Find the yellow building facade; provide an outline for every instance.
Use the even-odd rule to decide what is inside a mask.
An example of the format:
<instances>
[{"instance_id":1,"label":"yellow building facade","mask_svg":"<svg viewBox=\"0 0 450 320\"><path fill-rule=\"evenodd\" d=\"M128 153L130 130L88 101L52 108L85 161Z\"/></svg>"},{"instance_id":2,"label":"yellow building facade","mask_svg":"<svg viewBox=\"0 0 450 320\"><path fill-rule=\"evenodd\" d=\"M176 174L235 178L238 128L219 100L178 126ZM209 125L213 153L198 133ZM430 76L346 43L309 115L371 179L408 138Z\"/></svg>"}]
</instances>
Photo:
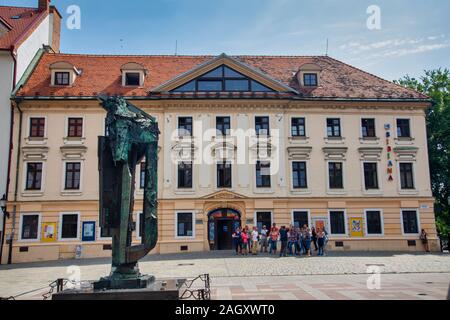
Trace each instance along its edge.
<instances>
[{"instance_id":1,"label":"yellow building facade","mask_svg":"<svg viewBox=\"0 0 450 320\"><path fill-rule=\"evenodd\" d=\"M424 109L430 105L427 98L355 69L327 57L298 59L288 64L292 69L288 80L269 72L270 67L286 70L284 57L270 58L264 68L259 63L264 57L203 57L180 66L178 57L115 57L111 67L113 57L44 54L28 74L12 100L15 110L12 154L7 209L11 216L7 220L2 262L6 262L10 250L13 263L81 257L86 258L109 256L111 240L106 231L99 228L98 213L98 173L97 138L105 133L105 112L93 93L125 96L132 103L156 118L160 129L158 172L158 244L152 253L167 253L231 249L231 234L237 226L292 225L325 226L330 239L327 249L345 251L424 251L419 235L422 228L427 232L431 250L439 251L431 193ZM137 167L134 218L136 224L131 241L139 243L139 223L142 206L141 173ZM332 96L332 91L346 85L330 77L340 70L356 87L349 95ZM173 64L173 75L158 75L158 67L168 68ZM103 60L110 70L113 76L100 73ZM371 80L379 95L368 90ZM160 61L152 66L151 59ZM358 79L360 74L369 79ZM100 81L103 87L96 91Z\"/></svg>"}]
</instances>

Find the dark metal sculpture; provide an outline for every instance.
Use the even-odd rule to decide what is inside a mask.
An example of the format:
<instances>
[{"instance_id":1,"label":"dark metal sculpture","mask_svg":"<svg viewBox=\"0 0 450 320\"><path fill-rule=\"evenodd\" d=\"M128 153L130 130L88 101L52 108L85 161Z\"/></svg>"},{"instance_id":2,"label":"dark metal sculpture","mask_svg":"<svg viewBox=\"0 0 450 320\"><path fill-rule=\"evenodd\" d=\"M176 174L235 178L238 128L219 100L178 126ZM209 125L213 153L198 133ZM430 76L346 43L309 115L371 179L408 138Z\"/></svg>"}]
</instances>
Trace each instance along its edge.
<instances>
[{"instance_id":1,"label":"dark metal sculpture","mask_svg":"<svg viewBox=\"0 0 450 320\"><path fill-rule=\"evenodd\" d=\"M157 230L157 159L159 130L156 120L121 97L100 97L103 107L107 111L106 122L106 136L100 136L98 143L99 170L100 176L100 227L108 230L112 238L112 270L110 275L94 283L94 289L125 289L146 288L154 281L154 277L140 274L137 262L155 247L158 235ZM135 178L136 166L145 158L145 181L143 207L143 212L141 244L132 246L132 232L136 228L132 216L134 204Z\"/></svg>"}]
</instances>

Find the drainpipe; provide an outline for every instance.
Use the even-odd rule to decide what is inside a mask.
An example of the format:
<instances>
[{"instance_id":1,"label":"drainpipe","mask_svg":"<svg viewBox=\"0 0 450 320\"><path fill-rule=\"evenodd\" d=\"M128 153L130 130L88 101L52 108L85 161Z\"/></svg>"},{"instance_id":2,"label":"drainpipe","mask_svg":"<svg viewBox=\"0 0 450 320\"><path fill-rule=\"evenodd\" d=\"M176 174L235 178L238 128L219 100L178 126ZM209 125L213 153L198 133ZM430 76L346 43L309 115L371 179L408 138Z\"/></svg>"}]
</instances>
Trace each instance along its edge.
<instances>
[{"instance_id":1,"label":"drainpipe","mask_svg":"<svg viewBox=\"0 0 450 320\"><path fill-rule=\"evenodd\" d=\"M15 175L15 183L14 198L14 202L12 216L12 230L10 236L9 243L8 262L6 263L11 264L12 262L12 255L13 241L15 232L16 220L17 204L16 206L18 191L19 170L20 158L20 151L21 147L22 131L23 113L19 105L21 100L16 99L15 102L17 108L19 112L19 128L17 148L16 170Z\"/></svg>"},{"instance_id":2,"label":"drainpipe","mask_svg":"<svg viewBox=\"0 0 450 320\"><path fill-rule=\"evenodd\" d=\"M10 121L10 136L9 146L8 164L7 171L6 192L5 191L6 198L6 202L8 195L9 191L10 175L12 156L13 144L13 138L14 116L14 107L11 102ZM13 45L10 50L11 56L13 60L13 77L12 90L14 90L16 85L17 77L17 58L16 51ZM5 234L6 230L6 218L10 218L5 209L2 225L2 229L3 231L0 246L0 265L2 262L3 250ZM8 262L10 259L8 253Z\"/></svg>"}]
</instances>

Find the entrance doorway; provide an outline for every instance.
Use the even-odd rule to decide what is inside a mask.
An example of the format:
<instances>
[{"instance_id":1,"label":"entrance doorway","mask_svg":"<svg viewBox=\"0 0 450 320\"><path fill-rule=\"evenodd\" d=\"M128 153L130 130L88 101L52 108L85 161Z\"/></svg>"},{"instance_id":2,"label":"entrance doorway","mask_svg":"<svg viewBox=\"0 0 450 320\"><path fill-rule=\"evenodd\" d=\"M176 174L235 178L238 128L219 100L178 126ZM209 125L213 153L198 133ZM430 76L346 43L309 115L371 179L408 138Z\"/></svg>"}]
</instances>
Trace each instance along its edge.
<instances>
[{"instance_id":1,"label":"entrance doorway","mask_svg":"<svg viewBox=\"0 0 450 320\"><path fill-rule=\"evenodd\" d=\"M208 214L208 238L210 245L210 250L229 250L233 249L233 245L232 236L233 232L241 225L240 213L236 210L224 208L225 209L218 209L213 211Z\"/></svg>"}]
</instances>

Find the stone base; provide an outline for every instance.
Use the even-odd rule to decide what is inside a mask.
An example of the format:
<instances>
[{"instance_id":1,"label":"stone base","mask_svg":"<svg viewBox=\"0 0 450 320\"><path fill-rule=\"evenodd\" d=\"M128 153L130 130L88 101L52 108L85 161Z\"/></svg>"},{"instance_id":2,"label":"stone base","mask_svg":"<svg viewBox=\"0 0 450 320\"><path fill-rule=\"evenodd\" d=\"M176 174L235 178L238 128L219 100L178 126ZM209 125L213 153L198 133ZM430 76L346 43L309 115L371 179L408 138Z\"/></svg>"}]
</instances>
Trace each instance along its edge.
<instances>
[{"instance_id":1,"label":"stone base","mask_svg":"<svg viewBox=\"0 0 450 320\"><path fill-rule=\"evenodd\" d=\"M93 287L85 289L69 289L52 295L52 300L179 300L179 289L186 279L171 279L169 280L158 280L151 283L148 288L136 289L125 289L103 290L94 290Z\"/></svg>"},{"instance_id":2,"label":"stone base","mask_svg":"<svg viewBox=\"0 0 450 320\"><path fill-rule=\"evenodd\" d=\"M110 276L109 277L101 278L100 280L93 283L93 287L94 291L105 290L111 290L134 289L141 289L148 288L155 282L155 278L152 276L145 275L143 276L139 276L128 278L122 278Z\"/></svg>"}]
</instances>

